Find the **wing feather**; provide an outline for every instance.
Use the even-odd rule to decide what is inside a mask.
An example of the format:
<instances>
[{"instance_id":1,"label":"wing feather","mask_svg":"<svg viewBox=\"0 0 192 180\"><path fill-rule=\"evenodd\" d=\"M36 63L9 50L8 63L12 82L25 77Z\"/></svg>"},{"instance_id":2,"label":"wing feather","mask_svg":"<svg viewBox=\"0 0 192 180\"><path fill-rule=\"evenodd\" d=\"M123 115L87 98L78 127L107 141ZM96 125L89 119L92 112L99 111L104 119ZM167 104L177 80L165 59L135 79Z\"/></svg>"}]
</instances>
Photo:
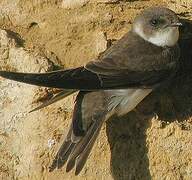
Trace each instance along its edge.
<instances>
[{"instance_id":1,"label":"wing feather","mask_svg":"<svg viewBox=\"0 0 192 180\"><path fill-rule=\"evenodd\" d=\"M178 45L170 48L166 47L166 48L159 47L152 44L135 35L133 32L129 32L124 36L114 45L110 48L100 57L98 61L92 61L86 64L85 67L81 67L73 69L55 71L53 72L39 74L31 73L18 73L14 72L0 71L0 76L10 79L35 85L41 86L58 88L65 89L69 89L91 91L101 89L111 89L136 88L152 88L155 84L160 84L166 80L171 76L177 71L177 64L179 57L179 49Z\"/></svg>"},{"instance_id":2,"label":"wing feather","mask_svg":"<svg viewBox=\"0 0 192 180\"><path fill-rule=\"evenodd\" d=\"M45 102L39 106L31 110L29 113L39 110L48 106L60 100L65 98L70 95L76 92L76 90L63 90L57 94L49 100Z\"/></svg>"}]
</instances>

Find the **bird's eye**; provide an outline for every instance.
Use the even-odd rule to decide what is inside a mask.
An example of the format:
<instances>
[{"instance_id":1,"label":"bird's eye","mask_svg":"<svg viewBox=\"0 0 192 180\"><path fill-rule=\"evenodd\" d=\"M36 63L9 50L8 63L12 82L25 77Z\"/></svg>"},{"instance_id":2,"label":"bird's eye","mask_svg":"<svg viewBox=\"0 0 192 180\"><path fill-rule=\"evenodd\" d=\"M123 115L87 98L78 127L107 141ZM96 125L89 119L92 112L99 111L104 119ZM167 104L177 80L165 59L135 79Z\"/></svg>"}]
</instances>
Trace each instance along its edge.
<instances>
[{"instance_id":1,"label":"bird's eye","mask_svg":"<svg viewBox=\"0 0 192 180\"><path fill-rule=\"evenodd\" d=\"M152 26L157 26L158 24L158 20L156 19L152 19L150 22Z\"/></svg>"}]
</instances>

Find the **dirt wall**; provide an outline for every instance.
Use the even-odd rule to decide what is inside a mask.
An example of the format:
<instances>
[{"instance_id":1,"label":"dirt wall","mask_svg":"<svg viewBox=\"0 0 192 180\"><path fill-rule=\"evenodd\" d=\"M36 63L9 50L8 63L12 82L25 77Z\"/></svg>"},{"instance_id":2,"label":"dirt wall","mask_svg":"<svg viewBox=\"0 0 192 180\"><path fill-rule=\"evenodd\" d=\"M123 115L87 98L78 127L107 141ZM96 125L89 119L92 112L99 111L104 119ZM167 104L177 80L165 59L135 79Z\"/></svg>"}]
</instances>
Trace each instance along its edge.
<instances>
[{"instance_id":1,"label":"dirt wall","mask_svg":"<svg viewBox=\"0 0 192 180\"><path fill-rule=\"evenodd\" d=\"M153 93L142 102L138 107L140 114L133 112L124 117L111 119L103 127L98 139L82 172L78 177L74 176L74 172L66 173L65 168L49 173L48 168L68 129L73 107L74 95L68 98L37 112L27 113L33 108L53 95L54 90L18 83L0 78L0 179L39 180L60 180L67 179L108 180L112 179L119 180L192 180L192 121L191 117L192 107L192 84L190 79L184 78L176 83L165 91L160 91ZM14 70L26 72L46 72L61 67L66 68L79 66L95 58L112 43L130 29L134 17L143 9L151 6L164 5L174 10L182 17L192 20L192 3L187 0L166 1L160 0L126 0L45 0L0 0L0 63L1 69ZM159 118L153 118L148 114L158 113Z\"/></svg>"}]
</instances>

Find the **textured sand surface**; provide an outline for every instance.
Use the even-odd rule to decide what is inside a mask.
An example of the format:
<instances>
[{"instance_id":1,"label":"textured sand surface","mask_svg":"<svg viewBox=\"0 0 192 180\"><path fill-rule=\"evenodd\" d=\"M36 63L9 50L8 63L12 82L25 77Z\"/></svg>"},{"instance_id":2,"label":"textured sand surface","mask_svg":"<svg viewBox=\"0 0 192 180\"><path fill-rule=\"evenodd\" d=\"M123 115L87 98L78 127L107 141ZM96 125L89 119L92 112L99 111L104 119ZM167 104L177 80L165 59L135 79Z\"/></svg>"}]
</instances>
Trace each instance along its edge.
<instances>
[{"instance_id":1,"label":"textured sand surface","mask_svg":"<svg viewBox=\"0 0 192 180\"><path fill-rule=\"evenodd\" d=\"M0 78L0 179L5 180L17 179L22 180L73 180L113 180L192 180L192 172L192 82L187 78L183 79L166 90L153 93L142 102L137 108L140 113L131 112L126 116L119 119L115 118L105 124L82 172L78 177L74 176L74 172L66 173L64 167L51 173L48 172L48 168L68 129L72 112L75 95L68 98L37 112L28 113L31 109L52 96L55 90L28 85L7 80ZM94 59L112 43L130 29L133 19L142 9L152 6L163 4L177 12L182 17L192 20L192 3L187 0L164 1L160 0L130 0L125 1L111 0L14 0L0 0L0 68L3 69L27 72L46 72L55 69L59 66L65 68L76 67ZM155 112L159 115L158 120L149 115Z\"/></svg>"}]
</instances>

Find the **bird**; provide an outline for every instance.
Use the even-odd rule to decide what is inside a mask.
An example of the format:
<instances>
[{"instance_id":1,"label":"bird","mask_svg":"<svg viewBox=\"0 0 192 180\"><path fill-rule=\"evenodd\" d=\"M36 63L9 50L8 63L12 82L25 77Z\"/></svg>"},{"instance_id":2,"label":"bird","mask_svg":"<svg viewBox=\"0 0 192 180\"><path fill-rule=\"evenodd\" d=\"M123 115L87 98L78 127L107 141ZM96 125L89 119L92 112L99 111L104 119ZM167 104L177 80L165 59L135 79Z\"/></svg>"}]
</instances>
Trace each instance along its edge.
<instances>
[{"instance_id":1,"label":"bird","mask_svg":"<svg viewBox=\"0 0 192 180\"><path fill-rule=\"evenodd\" d=\"M62 90L49 101L31 111L36 111L72 94L78 91L74 105L72 120L69 130L49 169L51 172L56 169L61 169L66 163L66 173L74 169L77 176L82 170L87 160L104 122L114 115L119 116L125 115L131 111L147 96L153 91L164 86L172 80L176 75L179 69L180 49L178 44L179 34L179 27L183 25L175 12L165 7L157 6L145 9L135 17L131 29L126 34L110 47L96 59L89 62L83 66L75 68L43 73L26 73L18 72L0 71L0 76L9 79L35 85L53 88L58 88Z\"/></svg>"}]
</instances>

